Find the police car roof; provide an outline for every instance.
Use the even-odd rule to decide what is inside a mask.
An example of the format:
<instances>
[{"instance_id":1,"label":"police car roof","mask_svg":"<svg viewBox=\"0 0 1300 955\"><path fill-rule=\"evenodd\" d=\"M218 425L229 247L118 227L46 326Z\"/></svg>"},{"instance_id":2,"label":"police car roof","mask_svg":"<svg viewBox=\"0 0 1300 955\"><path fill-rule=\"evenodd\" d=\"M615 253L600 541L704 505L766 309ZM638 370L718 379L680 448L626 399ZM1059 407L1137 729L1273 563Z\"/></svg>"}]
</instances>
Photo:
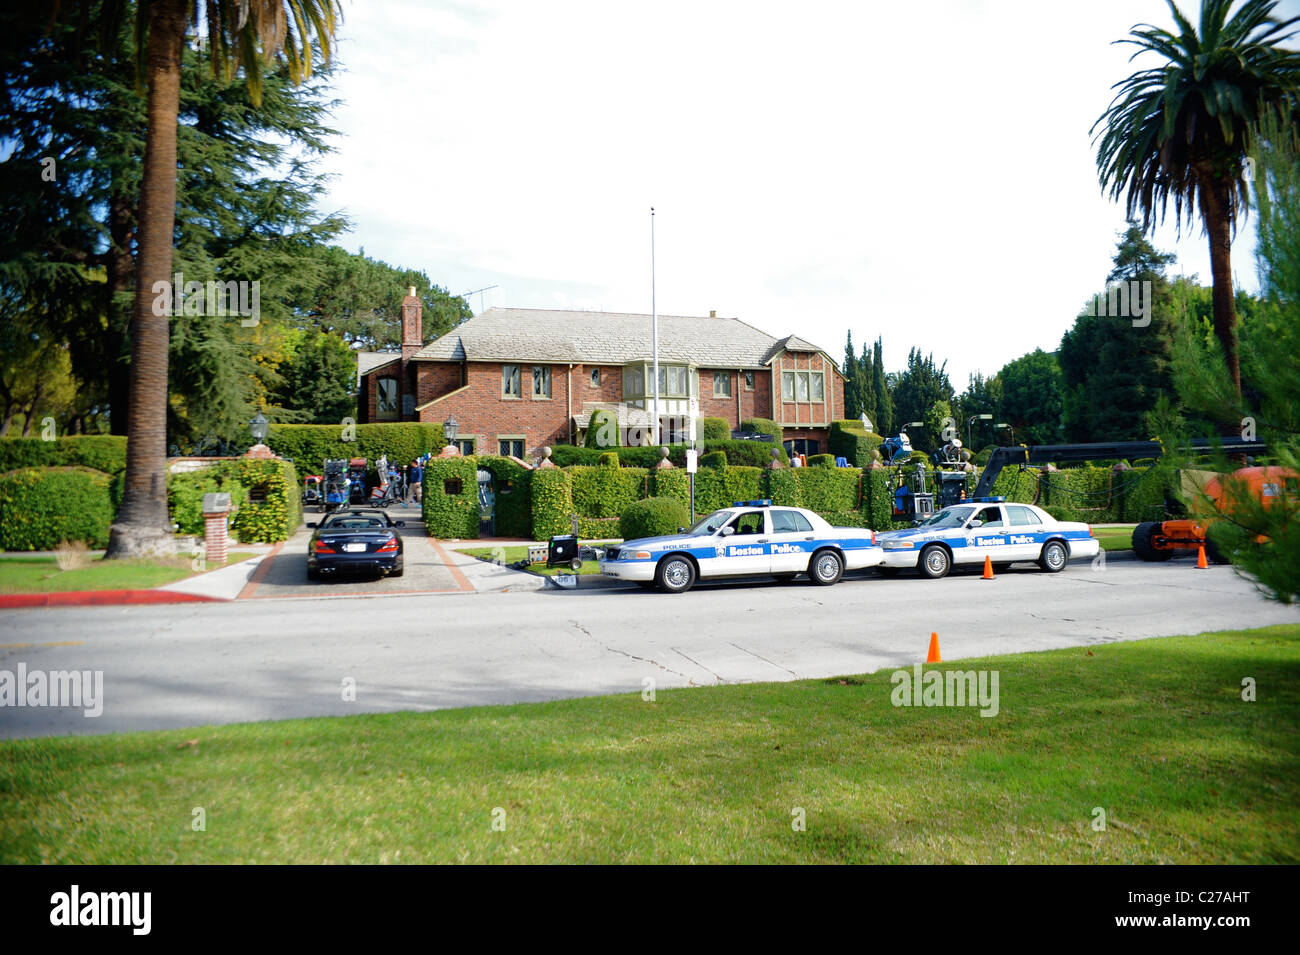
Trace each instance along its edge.
<instances>
[{"instance_id":1,"label":"police car roof","mask_svg":"<svg viewBox=\"0 0 1300 955\"><path fill-rule=\"evenodd\" d=\"M989 497L982 497L973 499L973 503L1001 503L1005 502L1005 496L991 496Z\"/></svg>"},{"instance_id":2,"label":"police car roof","mask_svg":"<svg viewBox=\"0 0 1300 955\"><path fill-rule=\"evenodd\" d=\"M771 506L771 499L760 499L762 500L742 501L733 502L732 508L743 507L764 507Z\"/></svg>"}]
</instances>

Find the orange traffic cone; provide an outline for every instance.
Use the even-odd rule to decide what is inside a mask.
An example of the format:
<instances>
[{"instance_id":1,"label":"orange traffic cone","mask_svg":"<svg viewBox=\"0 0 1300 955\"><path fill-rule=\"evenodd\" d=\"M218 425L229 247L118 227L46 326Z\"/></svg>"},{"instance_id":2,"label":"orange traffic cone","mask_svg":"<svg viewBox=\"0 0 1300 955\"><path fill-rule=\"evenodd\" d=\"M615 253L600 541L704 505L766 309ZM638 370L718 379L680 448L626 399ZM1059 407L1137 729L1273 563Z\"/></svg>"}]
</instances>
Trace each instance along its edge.
<instances>
[{"instance_id":1,"label":"orange traffic cone","mask_svg":"<svg viewBox=\"0 0 1300 955\"><path fill-rule=\"evenodd\" d=\"M932 632L926 663L937 663L941 662L940 652L937 632Z\"/></svg>"},{"instance_id":2,"label":"orange traffic cone","mask_svg":"<svg viewBox=\"0 0 1300 955\"><path fill-rule=\"evenodd\" d=\"M993 569L990 556L986 554L982 579L994 579Z\"/></svg>"},{"instance_id":3,"label":"orange traffic cone","mask_svg":"<svg viewBox=\"0 0 1300 955\"><path fill-rule=\"evenodd\" d=\"M1198 554L1196 566L1199 569L1208 569L1208 564L1204 545L1198 545Z\"/></svg>"}]
</instances>

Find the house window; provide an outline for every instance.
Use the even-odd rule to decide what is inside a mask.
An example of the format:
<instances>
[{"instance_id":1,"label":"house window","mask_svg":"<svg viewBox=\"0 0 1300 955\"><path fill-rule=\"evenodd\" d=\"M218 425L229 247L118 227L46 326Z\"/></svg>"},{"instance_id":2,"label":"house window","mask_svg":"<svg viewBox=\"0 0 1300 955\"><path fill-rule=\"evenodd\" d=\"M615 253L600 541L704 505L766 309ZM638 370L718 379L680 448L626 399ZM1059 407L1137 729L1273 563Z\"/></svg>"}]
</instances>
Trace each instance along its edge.
<instances>
[{"instance_id":1,"label":"house window","mask_svg":"<svg viewBox=\"0 0 1300 955\"><path fill-rule=\"evenodd\" d=\"M744 373L744 386L745 390L753 390L755 386L755 374L752 370Z\"/></svg>"},{"instance_id":2,"label":"house window","mask_svg":"<svg viewBox=\"0 0 1300 955\"><path fill-rule=\"evenodd\" d=\"M377 417L381 419L396 419L398 412L398 383L395 377L384 377L377 380L376 397L376 409Z\"/></svg>"},{"instance_id":3,"label":"house window","mask_svg":"<svg viewBox=\"0 0 1300 955\"><path fill-rule=\"evenodd\" d=\"M731 376L729 372L713 372L713 393L715 397L731 397L732 392L731 387Z\"/></svg>"},{"instance_id":4,"label":"house window","mask_svg":"<svg viewBox=\"0 0 1300 955\"><path fill-rule=\"evenodd\" d=\"M659 392L661 397L688 397L688 382L687 368L683 366L669 366L659 365Z\"/></svg>"},{"instance_id":5,"label":"house window","mask_svg":"<svg viewBox=\"0 0 1300 955\"><path fill-rule=\"evenodd\" d=\"M465 456L469 456L475 453L475 438L458 439L453 442L460 454Z\"/></svg>"},{"instance_id":6,"label":"house window","mask_svg":"<svg viewBox=\"0 0 1300 955\"><path fill-rule=\"evenodd\" d=\"M502 365L502 396L508 398L517 398L521 397L520 365Z\"/></svg>"},{"instance_id":7,"label":"house window","mask_svg":"<svg viewBox=\"0 0 1300 955\"><path fill-rule=\"evenodd\" d=\"M525 443L523 438L498 438L499 454L502 456L512 456L523 459Z\"/></svg>"},{"instance_id":8,"label":"house window","mask_svg":"<svg viewBox=\"0 0 1300 955\"><path fill-rule=\"evenodd\" d=\"M599 387L601 383L601 370L598 368L592 368L590 375L590 379L592 387Z\"/></svg>"},{"instance_id":9,"label":"house window","mask_svg":"<svg viewBox=\"0 0 1300 955\"><path fill-rule=\"evenodd\" d=\"M790 401L807 402L811 401L820 402L824 400L824 375L820 372L787 372L782 372L782 386L783 400Z\"/></svg>"},{"instance_id":10,"label":"house window","mask_svg":"<svg viewBox=\"0 0 1300 955\"><path fill-rule=\"evenodd\" d=\"M552 370L550 366L533 366L533 398L552 398Z\"/></svg>"}]
</instances>

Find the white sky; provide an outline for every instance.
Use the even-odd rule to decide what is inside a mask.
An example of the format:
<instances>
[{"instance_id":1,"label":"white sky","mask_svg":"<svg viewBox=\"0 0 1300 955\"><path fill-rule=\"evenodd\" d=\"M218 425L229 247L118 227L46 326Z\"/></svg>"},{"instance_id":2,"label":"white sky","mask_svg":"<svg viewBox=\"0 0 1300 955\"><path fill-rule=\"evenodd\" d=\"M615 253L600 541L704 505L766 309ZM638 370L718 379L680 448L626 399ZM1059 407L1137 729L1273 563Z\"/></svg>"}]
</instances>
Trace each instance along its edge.
<instances>
[{"instance_id":1,"label":"white sky","mask_svg":"<svg viewBox=\"0 0 1300 955\"><path fill-rule=\"evenodd\" d=\"M847 329L858 346L883 334L887 370L899 370L913 344L943 360L959 393L973 370L988 374L1035 347L1053 350L1088 296L1103 286L1124 214L1100 192L1089 129L1111 100L1110 86L1155 56L1127 63L1133 47L1111 45L1139 21L1173 26L1162 0L1091 0L1086 4L1005 0L919 4L680 2L353 0L343 6L335 124L343 134L324 168L337 176L321 206L350 214L356 227L342 244L398 266L418 268L455 294L496 284L470 304L650 311L650 206L656 207L657 302L660 313L734 315L778 337L797 332L841 359ZM1176 243L1172 221L1154 237L1158 247L1178 254L1172 273L1197 273L1209 285L1208 256L1198 223ZM1256 290L1253 219L1234 245L1234 268L1243 287ZM1282 15L1300 14L1300 0L1283 0ZM1181 4L1194 21L1199 3Z\"/></svg>"}]
</instances>

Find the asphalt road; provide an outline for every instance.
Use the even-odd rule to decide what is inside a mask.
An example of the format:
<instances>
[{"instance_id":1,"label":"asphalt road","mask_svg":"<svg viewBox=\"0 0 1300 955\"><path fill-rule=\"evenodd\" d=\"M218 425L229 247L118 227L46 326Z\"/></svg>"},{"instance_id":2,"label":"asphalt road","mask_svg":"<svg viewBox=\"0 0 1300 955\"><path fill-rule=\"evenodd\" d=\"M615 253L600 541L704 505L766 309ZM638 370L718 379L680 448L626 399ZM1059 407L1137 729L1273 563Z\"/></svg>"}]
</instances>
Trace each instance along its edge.
<instances>
[{"instance_id":1,"label":"asphalt road","mask_svg":"<svg viewBox=\"0 0 1300 955\"><path fill-rule=\"evenodd\" d=\"M1268 603L1226 566L1197 571L1187 559L1156 566L1112 559L1101 572L1081 560L1057 576L1020 568L988 581L967 573L936 581L858 575L828 589L801 582L703 586L681 597L629 589L240 601L234 603L21 610L0 612L0 669L103 671L103 714L94 718L73 707L0 706L0 737L140 730L259 720L544 700L585 695L641 691L647 677L659 688L858 674L924 660L931 630L939 633L944 660L1300 621L1300 610ZM348 680L354 681L355 701L344 700Z\"/></svg>"}]
</instances>

